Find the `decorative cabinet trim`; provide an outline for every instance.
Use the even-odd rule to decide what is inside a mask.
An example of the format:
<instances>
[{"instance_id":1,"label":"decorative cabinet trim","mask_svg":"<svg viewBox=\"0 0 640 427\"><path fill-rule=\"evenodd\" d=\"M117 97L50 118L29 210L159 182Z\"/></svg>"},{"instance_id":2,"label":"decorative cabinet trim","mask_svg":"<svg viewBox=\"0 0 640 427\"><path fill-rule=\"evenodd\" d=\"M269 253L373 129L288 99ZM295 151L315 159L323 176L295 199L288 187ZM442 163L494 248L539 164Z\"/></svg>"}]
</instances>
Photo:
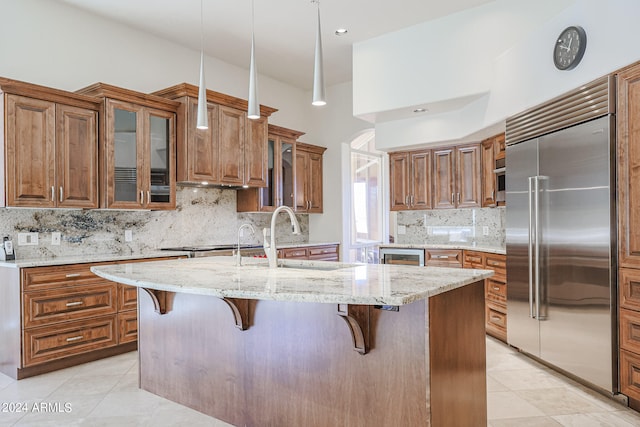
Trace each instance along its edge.
<instances>
[{"instance_id":1,"label":"decorative cabinet trim","mask_svg":"<svg viewBox=\"0 0 640 427\"><path fill-rule=\"evenodd\" d=\"M371 343L370 316L370 311L371 307L366 305L338 304L337 309L337 314L345 320L350 330L353 342L354 350L363 355L369 351Z\"/></svg>"}]
</instances>

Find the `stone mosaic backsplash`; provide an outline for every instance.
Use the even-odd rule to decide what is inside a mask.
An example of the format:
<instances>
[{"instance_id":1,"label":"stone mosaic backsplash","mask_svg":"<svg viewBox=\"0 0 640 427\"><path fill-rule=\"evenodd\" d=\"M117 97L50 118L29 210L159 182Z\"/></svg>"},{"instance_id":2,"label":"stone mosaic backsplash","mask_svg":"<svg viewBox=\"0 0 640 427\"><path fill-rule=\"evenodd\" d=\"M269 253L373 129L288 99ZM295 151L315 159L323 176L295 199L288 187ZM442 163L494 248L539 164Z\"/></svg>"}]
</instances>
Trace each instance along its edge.
<instances>
[{"instance_id":1,"label":"stone mosaic backsplash","mask_svg":"<svg viewBox=\"0 0 640 427\"><path fill-rule=\"evenodd\" d=\"M396 214L396 228L395 243L410 244L452 244L461 243L482 246L504 248L506 243L505 228L505 207L491 208L452 209L412 211L401 211Z\"/></svg>"},{"instance_id":2,"label":"stone mosaic backsplash","mask_svg":"<svg viewBox=\"0 0 640 427\"><path fill-rule=\"evenodd\" d=\"M270 227L271 213L236 213L236 191L228 189L179 187L176 192L177 206L175 211L64 210L60 209L30 209L12 208L0 209L0 237L9 236L13 242L18 259L45 258L59 256L71 256L87 254L132 254L166 247L237 243L238 226L247 222L255 227L255 235L245 228L240 243L263 244L262 229ZM282 213L278 216L277 231L278 243L304 243L308 241L308 215L297 215L301 230L301 235L292 235L288 214ZM38 232L39 245L35 246L18 246L18 232ZM61 232L61 245L51 245L51 232ZM125 230L132 230L132 242L125 242Z\"/></svg>"}]
</instances>

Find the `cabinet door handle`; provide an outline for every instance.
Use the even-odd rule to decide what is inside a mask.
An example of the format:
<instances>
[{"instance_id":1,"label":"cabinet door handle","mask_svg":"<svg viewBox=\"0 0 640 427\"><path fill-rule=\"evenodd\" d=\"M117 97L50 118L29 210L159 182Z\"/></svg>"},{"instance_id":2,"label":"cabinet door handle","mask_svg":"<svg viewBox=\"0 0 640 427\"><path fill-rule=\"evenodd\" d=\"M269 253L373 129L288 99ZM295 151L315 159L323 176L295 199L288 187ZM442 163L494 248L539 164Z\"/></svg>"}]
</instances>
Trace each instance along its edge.
<instances>
[{"instance_id":1,"label":"cabinet door handle","mask_svg":"<svg viewBox=\"0 0 640 427\"><path fill-rule=\"evenodd\" d=\"M140 204L144 205L144 193L141 189L140 192Z\"/></svg>"},{"instance_id":2,"label":"cabinet door handle","mask_svg":"<svg viewBox=\"0 0 640 427\"><path fill-rule=\"evenodd\" d=\"M495 286L492 288L496 291L499 291L500 289L500 288Z\"/></svg>"},{"instance_id":3,"label":"cabinet door handle","mask_svg":"<svg viewBox=\"0 0 640 427\"><path fill-rule=\"evenodd\" d=\"M491 196L491 200L494 201L495 201L495 190L492 190Z\"/></svg>"},{"instance_id":4,"label":"cabinet door handle","mask_svg":"<svg viewBox=\"0 0 640 427\"><path fill-rule=\"evenodd\" d=\"M63 202L63 188L61 185L59 188L59 201L62 202Z\"/></svg>"},{"instance_id":5,"label":"cabinet door handle","mask_svg":"<svg viewBox=\"0 0 640 427\"><path fill-rule=\"evenodd\" d=\"M84 302L82 301L75 301L77 302L72 302L66 303L67 308L68 307L71 307L76 306L83 305Z\"/></svg>"},{"instance_id":6,"label":"cabinet door handle","mask_svg":"<svg viewBox=\"0 0 640 427\"><path fill-rule=\"evenodd\" d=\"M51 186L51 201L54 202L55 200L55 190L54 186Z\"/></svg>"},{"instance_id":7,"label":"cabinet door handle","mask_svg":"<svg viewBox=\"0 0 640 427\"><path fill-rule=\"evenodd\" d=\"M491 316L491 320L494 321L501 321L501 317L495 316Z\"/></svg>"},{"instance_id":8,"label":"cabinet door handle","mask_svg":"<svg viewBox=\"0 0 640 427\"><path fill-rule=\"evenodd\" d=\"M405 205L409 206L409 196L407 196L409 195L405 196Z\"/></svg>"},{"instance_id":9,"label":"cabinet door handle","mask_svg":"<svg viewBox=\"0 0 640 427\"><path fill-rule=\"evenodd\" d=\"M458 203L461 203L461 198L460 193L457 193L458 199Z\"/></svg>"},{"instance_id":10,"label":"cabinet door handle","mask_svg":"<svg viewBox=\"0 0 640 427\"><path fill-rule=\"evenodd\" d=\"M81 340L83 339L83 337L81 334L80 336L70 337L66 339L67 342L71 342Z\"/></svg>"},{"instance_id":11,"label":"cabinet door handle","mask_svg":"<svg viewBox=\"0 0 640 427\"><path fill-rule=\"evenodd\" d=\"M414 196L412 195L410 197L410 201L412 207L414 204Z\"/></svg>"},{"instance_id":12,"label":"cabinet door handle","mask_svg":"<svg viewBox=\"0 0 640 427\"><path fill-rule=\"evenodd\" d=\"M65 277L68 278L80 277L82 275L79 273L68 273L70 274L66 274Z\"/></svg>"},{"instance_id":13,"label":"cabinet door handle","mask_svg":"<svg viewBox=\"0 0 640 427\"><path fill-rule=\"evenodd\" d=\"M451 193L451 203L452 205L455 204L455 193Z\"/></svg>"}]
</instances>

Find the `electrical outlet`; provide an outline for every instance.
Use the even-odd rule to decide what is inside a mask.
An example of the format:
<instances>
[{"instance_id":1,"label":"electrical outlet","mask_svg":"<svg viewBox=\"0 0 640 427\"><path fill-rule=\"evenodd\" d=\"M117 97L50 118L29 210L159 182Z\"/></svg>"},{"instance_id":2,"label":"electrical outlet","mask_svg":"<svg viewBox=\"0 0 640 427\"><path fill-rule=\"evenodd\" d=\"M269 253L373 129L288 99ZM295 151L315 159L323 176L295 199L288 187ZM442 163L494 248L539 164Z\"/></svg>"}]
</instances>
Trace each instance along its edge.
<instances>
[{"instance_id":1,"label":"electrical outlet","mask_svg":"<svg viewBox=\"0 0 640 427\"><path fill-rule=\"evenodd\" d=\"M125 230L125 242L132 242L133 239L132 230Z\"/></svg>"},{"instance_id":2,"label":"electrical outlet","mask_svg":"<svg viewBox=\"0 0 640 427\"><path fill-rule=\"evenodd\" d=\"M425 227L427 228L427 235L433 235L433 228L430 226Z\"/></svg>"},{"instance_id":3,"label":"electrical outlet","mask_svg":"<svg viewBox=\"0 0 640 427\"><path fill-rule=\"evenodd\" d=\"M31 245L38 245L38 233L36 232L32 232L28 233L18 233L18 245L20 246Z\"/></svg>"},{"instance_id":4,"label":"electrical outlet","mask_svg":"<svg viewBox=\"0 0 640 427\"><path fill-rule=\"evenodd\" d=\"M482 228L483 236L489 236L489 227L487 226L483 226Z\"/></svg>"},{"instance_id":5,"label":"electrical outlet","mask_svg":"<svg viewBox=\"0 0 640 427\"><path fill-rule=\"evenodd\" d=\"M51 245L60 245L61 243L61 233L59 232L52 232L51 235Z\"/></svg>"},{"instance_id":6,"label":"electrical outlet","mask_svg":"<svg viewBox=\"0 0 640 427\"><path fill-rule=\"evenodd\" d=\"M403 235L406 234L406 226L400 225L399 226L398 224L397 231L399 235Z\"/></svg>"}]
</instances>

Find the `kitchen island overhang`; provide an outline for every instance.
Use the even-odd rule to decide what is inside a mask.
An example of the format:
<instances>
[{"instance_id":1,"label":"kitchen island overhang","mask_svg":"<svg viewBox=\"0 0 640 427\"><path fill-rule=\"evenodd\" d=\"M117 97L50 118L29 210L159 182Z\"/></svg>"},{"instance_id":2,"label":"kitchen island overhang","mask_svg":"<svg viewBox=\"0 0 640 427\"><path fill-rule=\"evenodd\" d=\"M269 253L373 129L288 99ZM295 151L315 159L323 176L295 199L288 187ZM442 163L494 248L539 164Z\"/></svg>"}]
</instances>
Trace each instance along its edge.
<instances>
[{"instance_id":1,"label":"kitchen island overhang","mask_svg":"<svg viewBox=\"0 0 640 427\"><path fill-rule=\"evenodd\" d=\"M239 268L229 256L102 267L92 269L100 277L139 287L139 323L140 387L235 425L267 426L330 425L369 426L406 425L483 425L486 421L486 395L483 280L492 275L492 271L385 265L353 265L338 263L305 261L285 262L285 268L268 269L262 260L247 259Z\"/></svg>"}]
</instances>

